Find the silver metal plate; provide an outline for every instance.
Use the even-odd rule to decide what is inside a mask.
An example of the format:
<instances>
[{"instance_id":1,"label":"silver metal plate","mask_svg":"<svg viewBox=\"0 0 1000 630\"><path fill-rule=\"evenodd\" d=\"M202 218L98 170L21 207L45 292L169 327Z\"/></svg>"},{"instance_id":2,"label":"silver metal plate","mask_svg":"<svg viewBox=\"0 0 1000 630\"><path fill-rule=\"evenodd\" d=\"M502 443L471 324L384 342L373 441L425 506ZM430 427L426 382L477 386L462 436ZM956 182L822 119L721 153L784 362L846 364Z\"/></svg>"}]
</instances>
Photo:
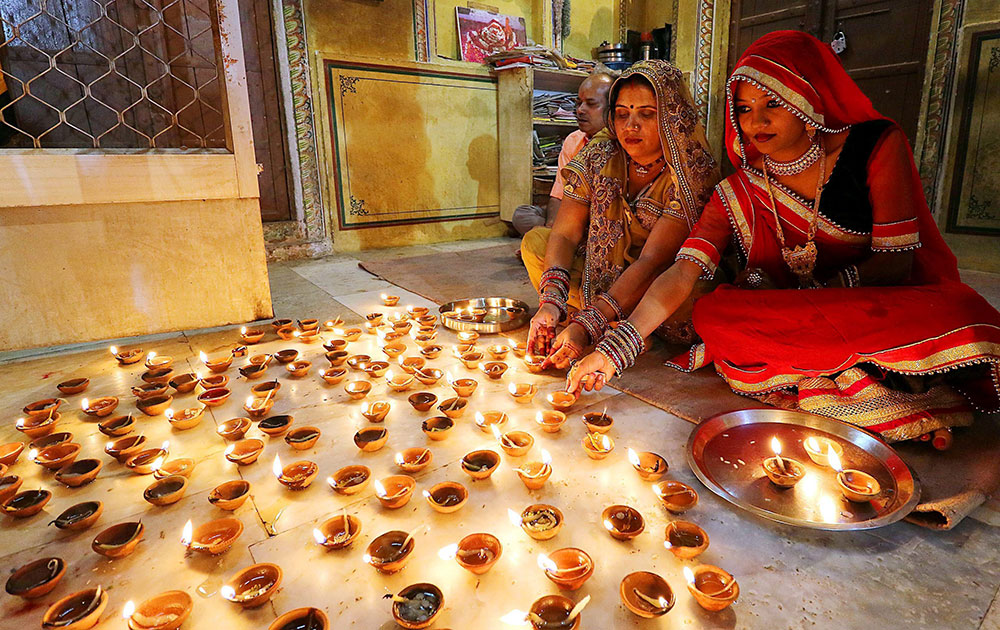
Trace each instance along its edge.
<instances>
[{"instance_id":1,"label":"silver metal plate","mask_svg":"<svg viewBox=\"0 0 1000 630\"><path fill-rule=\"evenodd\" d=\"M725 413L705 420L692 431L687 448L688 462L694 473L709 489L730 502L757 515L786 524L825 530L857 530L878 528L900 520L914 508L920 497L919 482L897 453L884 441L852 425L826 417L779 409L751 409ZM809 459L802 442L810 436L829 438L841 444L844 450L843 468L858 469L874 476L884 490L879 497L867 503L849 502L843 497L836 482L836 473L830 468L817 465ZM806 476L790 489L778 489L765 475L760 462L773 455L770 445L773 436L782 443L782 456L798 460L806 469Z\"/></svg>"},{"instance_id":2,"label":"silver metal plate","mask_svg":"<svg viewBox=\"0 0 1000 630\"><path fill-rule=\"evenodd\" d=\"M529 306L522 301L510 298L500 297L487 297L485 298L474 298L446 303L440 306L439 310L441 314L442 322L447 328L460 331L473 331L490 334L514 330L527 324L529 317ZM461 309L485 309L486 313L481 321L466 321L445 314L455 312Z\"/></svg>"}]
</instances>

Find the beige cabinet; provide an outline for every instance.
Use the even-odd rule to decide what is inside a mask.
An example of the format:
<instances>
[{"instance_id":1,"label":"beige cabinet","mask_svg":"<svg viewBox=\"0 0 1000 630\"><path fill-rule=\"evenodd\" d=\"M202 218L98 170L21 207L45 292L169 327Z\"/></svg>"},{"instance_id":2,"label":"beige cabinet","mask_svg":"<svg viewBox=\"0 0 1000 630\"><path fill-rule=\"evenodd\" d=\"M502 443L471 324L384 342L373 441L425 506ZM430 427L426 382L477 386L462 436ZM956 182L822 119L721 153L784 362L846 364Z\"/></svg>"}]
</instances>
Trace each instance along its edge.
<instances>
[{"instance_id":1,"label":"beige cabinet","mask_svg":"<svg viewBox=\"0 0 1000 630\"><path fill-rule=\"evenodd\" d=\"M517 67L495 71L497 79L498 117L500 218L505 221L511 221L515 207L532 202L533 179L532 174L532 131L538 131L539 135L557 135L564 137L576 129L576 123L572 121L551 121L533 118L532 98L537 91L562 92L576 94L582 81L588 76L586 72Z\"/></svg>"}]
</instances>

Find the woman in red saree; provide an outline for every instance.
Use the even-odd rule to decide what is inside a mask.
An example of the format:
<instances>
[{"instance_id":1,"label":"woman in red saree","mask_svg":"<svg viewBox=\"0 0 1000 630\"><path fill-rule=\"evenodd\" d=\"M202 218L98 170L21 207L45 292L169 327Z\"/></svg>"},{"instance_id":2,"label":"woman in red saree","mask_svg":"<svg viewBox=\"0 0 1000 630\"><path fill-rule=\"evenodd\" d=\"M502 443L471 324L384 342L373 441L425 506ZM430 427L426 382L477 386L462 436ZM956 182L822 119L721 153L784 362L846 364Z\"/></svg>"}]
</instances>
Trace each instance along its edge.
<instances>
[{"instance_id":1,"label":"woman in red saree","mask_svg":"<svg viewBox=\"0 0 1000 630\"><path fill-rule=\"evenodd\" d=\"M944 242L929 211L905 136L895 123L881 116L851 79L829 47L807 34L784 30L761 37L743 54L727 85L726 149L738 171L721 182L671 267L654 282L627 322L605 335L595 350L570 371L568 389L593 388L628 367L645 347L644 338L683 301L696 279L713 275L725 248L733 242L744 269L735 285L725 285L696 302L692 323L703 342L669 364L688 372L711 363L734 391L786 408L796 408L849 421L894 441L916 437L942 428L972 423L970 405L990 412L1000 408L1000 314L959 279L956 260Z\"/></svg>"}]
</instances>

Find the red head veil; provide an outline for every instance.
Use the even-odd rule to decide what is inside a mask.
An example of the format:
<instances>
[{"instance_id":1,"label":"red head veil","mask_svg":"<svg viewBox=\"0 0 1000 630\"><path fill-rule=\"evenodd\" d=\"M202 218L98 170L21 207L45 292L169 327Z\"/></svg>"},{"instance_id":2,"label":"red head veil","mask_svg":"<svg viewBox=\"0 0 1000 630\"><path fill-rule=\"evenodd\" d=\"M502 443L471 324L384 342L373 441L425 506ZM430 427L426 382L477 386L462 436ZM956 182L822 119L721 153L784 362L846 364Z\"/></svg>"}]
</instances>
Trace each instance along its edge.
<instances>
[{"instance_id":1,"label":"red head veil","mask_svg":"<svg viewBox=\"0 0 1000 630\"><path fill-rule=\"evenodd\" d=\"M838 58L829 46L809 34L797 31L777 31L763 36L750 45L741 57L727 83L726 149L731 161L737 169L743 168L760 155L751 143L744 143L734 111L733 93L736 81L746 81L777 98L786 108L808 124L828 133L838 133L855 124L884 117L875 110L870 100L849 76ZM912 198L920 204L916 209L922 246L916 253L913 280L919 283L958 279L956 259L944 242L927 206L915 165L911 164ZM905 178L900 181L899 186L911 185Z\"/></svg>"}]
</instances>

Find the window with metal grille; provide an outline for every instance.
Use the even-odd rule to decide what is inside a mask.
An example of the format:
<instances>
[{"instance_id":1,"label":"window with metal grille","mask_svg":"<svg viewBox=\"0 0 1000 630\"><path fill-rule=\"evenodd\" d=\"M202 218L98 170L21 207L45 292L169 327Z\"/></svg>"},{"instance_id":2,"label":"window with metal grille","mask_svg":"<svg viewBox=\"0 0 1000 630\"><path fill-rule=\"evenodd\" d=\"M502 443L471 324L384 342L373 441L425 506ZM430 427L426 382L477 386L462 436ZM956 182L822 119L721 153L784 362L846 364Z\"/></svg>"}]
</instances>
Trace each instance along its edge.
<instances>
[{"instance_id":1,"label":"window with metal grille","mask_svg":"<svg viewBox=\"0 0 1000 630\"><path fill-rule=\"evenodd\" d=\"M226 148L221 84L217 61L218 23L213 0L0 0L0 148L200 149Z\"/></svg>"}]
</instances>

